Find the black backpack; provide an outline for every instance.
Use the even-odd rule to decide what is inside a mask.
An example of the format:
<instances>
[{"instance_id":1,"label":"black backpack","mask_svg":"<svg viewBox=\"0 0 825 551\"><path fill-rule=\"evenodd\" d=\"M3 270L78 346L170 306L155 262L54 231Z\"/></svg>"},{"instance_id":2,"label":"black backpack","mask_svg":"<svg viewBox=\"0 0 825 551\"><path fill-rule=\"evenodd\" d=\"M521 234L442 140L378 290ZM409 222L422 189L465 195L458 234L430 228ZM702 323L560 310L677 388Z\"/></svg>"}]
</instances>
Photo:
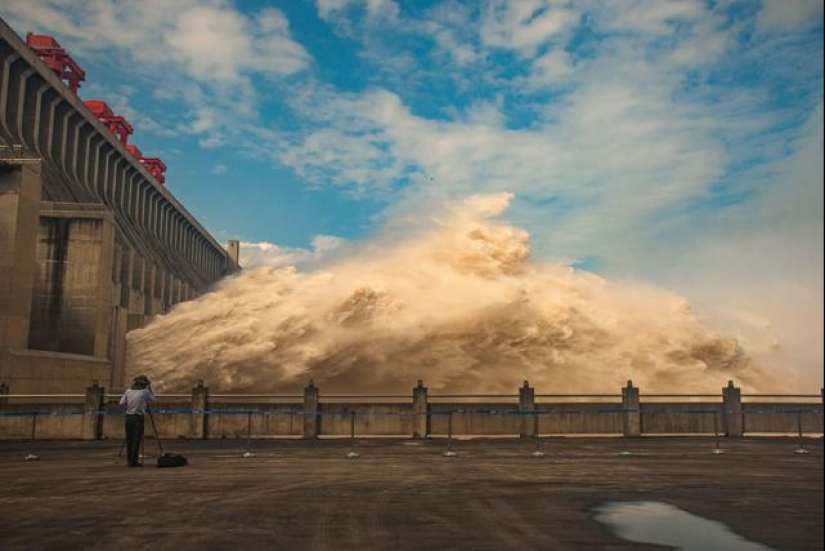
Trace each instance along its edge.
<instances>
[{"instance_id":1,"label":"black backpack","mask_svg":"<svg viewBox=\"0 0 825 551\"><path fill-rule=\"evenodd\" d=\"M163 453L157 460L157 466L162 468L169 467L180 467L184 466L188 464L188 460L183 456L178 454L170 453Z\"/></svg>"}]
</instances>

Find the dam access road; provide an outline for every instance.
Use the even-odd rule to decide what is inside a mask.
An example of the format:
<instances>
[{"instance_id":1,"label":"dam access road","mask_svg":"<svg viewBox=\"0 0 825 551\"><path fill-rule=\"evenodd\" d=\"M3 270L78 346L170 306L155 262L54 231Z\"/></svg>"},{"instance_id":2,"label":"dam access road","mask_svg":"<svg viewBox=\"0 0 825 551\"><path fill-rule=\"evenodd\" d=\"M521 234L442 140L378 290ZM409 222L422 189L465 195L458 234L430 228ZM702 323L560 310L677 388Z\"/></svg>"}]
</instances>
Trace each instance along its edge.
<instances>
[{"instance_id":1,"label":"dam access road","mask_svg":"<svg viewBox=\"0 0 825 551\"><path fill-rule=\"evenodd\" d=\"M721 439L724 455L713 455L714 439L701 437L541 439L542 457L533 457L534 442L512 439L453 441L454 457L445 457L446 440L371 439L367 440L252 440L253 457L243 458L247 440L165 441L164 450L185 454L191 465L173 470L153 467L154 441L146 442L147 466L133 470L115 462L121 441L63 442L0 442L0 545L5 551L41 549L145 550L280 549L286 550L455 549L482 550L603 550L666 549L618 539L593 520L593 508L606 501L640 500L665 502L699 516L722 522L744 538L784 551L823 549L823 439L813 438L803 441L809 454L794 455L798 440L784 437ZM40 460L23 460L32 451ZM360 457L346 458L353 449Z\"/></svg>"}]
</instances>

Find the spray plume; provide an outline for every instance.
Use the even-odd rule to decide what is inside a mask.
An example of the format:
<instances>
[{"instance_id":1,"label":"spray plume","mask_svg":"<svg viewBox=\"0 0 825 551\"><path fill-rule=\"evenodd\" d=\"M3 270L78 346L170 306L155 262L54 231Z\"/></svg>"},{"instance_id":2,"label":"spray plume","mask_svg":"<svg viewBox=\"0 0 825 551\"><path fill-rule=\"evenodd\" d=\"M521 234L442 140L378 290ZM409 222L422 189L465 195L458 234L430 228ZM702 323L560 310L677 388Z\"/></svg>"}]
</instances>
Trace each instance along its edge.
<instances>
[{"instance_id":1,"label":"spray plume","mask_svg":"<svg viewBox=\"0 0 825 551\"><path fill-rule=\"evenodd\" d=\"M185 391L199 378L218 391L296 392L312 379L326 392L406 392L419 379L434 391L511 393L527 379L541 392L615 393L630 378L646 392L718 392L728 379L734 379L746 389L759 390L771 384L768 376L741 350L735 339L714 333L701 322L683 298L644 285L617 283L560 264L530 262L529 234L498 219L513 197L509 194L474 196L446 210L428 229L402 241L377 241L322 269L302 273L294 268L252 270L223 281L214 291L177 307L129 336L129 371L149 374L160 391Z\"/></svg>"}]
</instances>

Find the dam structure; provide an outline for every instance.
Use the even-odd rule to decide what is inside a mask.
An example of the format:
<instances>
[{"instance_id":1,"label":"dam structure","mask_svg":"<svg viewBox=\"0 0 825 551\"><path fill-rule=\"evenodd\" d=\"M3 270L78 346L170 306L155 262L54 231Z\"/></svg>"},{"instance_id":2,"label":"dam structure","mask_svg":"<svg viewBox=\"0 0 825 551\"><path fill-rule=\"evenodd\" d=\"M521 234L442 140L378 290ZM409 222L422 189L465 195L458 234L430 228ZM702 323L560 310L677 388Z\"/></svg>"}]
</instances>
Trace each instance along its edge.
<instances>
[{"instance_id":1,"label":"dam structure","mask_svg":"<svg viewBox=\"0 0 825 551\"><path fill-rule=\"evenodd\" d=\"M83 102L76 93L85 74L52 37L29 34L24 41L0 18L0 393L82 393L94 380L111 389L124 386L126 334L177 304L199 296L218 280L239 270L236 243L228 253L164 186L165 165L158 158L146 158L126 140L133 129L124 118L115 116L102 101Z\"/></svg>"}]
</instances>

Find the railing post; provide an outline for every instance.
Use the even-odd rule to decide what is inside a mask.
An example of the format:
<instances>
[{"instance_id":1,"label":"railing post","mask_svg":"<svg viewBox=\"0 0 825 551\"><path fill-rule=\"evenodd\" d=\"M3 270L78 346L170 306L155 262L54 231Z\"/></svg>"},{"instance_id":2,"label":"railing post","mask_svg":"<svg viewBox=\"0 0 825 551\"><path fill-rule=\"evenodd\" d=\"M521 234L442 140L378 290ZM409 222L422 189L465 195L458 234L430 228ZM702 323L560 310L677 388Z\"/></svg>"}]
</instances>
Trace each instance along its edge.
<instances>
[{"instance_id":1,"label":"railing post","mask_svg":"<svg viewBox=\"0 0 825 551\"><path fill-rule=\"evenodd\" d=\"M320 432L319 405L319 389L314 385L314 381L310 380L308 385L305 389L304 393L302 438L317 438Z\"/></svg>"},{"instance_id":2,"label":"railing post","mask_svg":"<svg viewBox=\"0 0 825 551\"><path fill-rule=\"evenodd\" d=\"M103 416L104 394L104 388L100 386L98 380L93 380L92 385L86 388L84 404L84 415L83 420L84 426L82 436L82 440L96 440L101 439L103 430Z\"/></svg>"},{"instance_id":3,"label":"railing post","mask_svg":"<svg viewBox=\"0 0 825 551\"><path fill-rule=\"evenodd\" d=\"M423 382L418 379L417 386L413 388L413 401L412 405L413 423L413 438L419 439L428 437L429 431L428 400L427 388L423 386Z\"/></svg>"},{"instance_id":4,"label":"railing post","mask_svg":"<svg viewBox=\"0 0 825 551\"><path fill-rule=\"evenodd\" d=\"M9 393L9 385L5 382L0 382L0 407L6 406L7 400L7 396Z\"/></svg>"},{"instance_id":5,"label":"railing post","mask_svg":"<svg viewBox=\"0 0 825 551\"><path fill-rule=\"evenodd\" d=\"M205 387L202 380L198 380L196 385L192 389L190 407L191 411L190 424L190 438L195 439L208 439L208 420L207 415L209 398L208 397L209 392L207 387Z\"/></svg>"},{"instance_id":6,"label":"railing post","mask_svg":"<svg viewBox=\"0 0 825 551\"><path fill-rule=\"evenodd\" d=\"M743 424L742 413L741 392L740 388L734 386L733 381L729 380L727 386L722 389L725 427L725 432L727 437L741 437L743 434Z\"/></svg>"},{"instance_id":7,"label":"railing post","mask_svg":"<svg viewBox=\"0 0 825 551\"><path fill-rule=\"evenodd\" d=\"M628 379L627 386L622 388L623 429L624 437L637 437L641 435L641 417L639 388L633 386L632 381Z\"/></svg>"},{"instance_id":8,"label":"railing post","mask_svg":"<svg viewBox=\"0 0 825 551\"><path fill-rule=\"evenodd\" d=\"M522 438L534 437L537 429L533 415L535 411L535 395L534 388L530 387L529 381L525 380L522 387L519 390L519 406L520 428L519 436Z\"/></svg>"}]
</instances>

